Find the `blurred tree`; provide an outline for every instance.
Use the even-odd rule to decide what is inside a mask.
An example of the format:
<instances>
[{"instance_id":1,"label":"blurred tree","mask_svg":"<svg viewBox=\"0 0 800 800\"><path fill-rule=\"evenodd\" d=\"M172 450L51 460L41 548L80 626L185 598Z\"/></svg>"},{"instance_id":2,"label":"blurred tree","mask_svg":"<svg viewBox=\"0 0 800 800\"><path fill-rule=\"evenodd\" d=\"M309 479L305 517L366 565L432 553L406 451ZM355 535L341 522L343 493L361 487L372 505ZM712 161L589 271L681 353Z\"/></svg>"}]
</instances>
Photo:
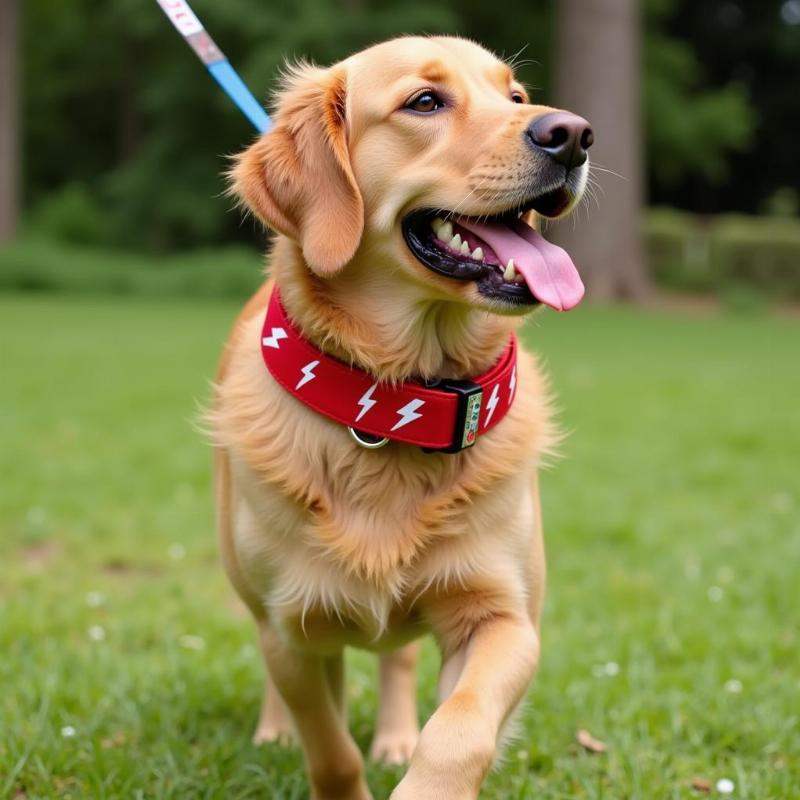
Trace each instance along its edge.
<instances>
[{"instance_id":1,"label":"blurred tree","mask_svg":"<svg viewBox=\"0 0 800 800\"><path fill-rule=\"evenodd\" d=\"M25 66L31 87L26 108L28 153L38 154L25 164L33 203L47 205L40 219L54 220L58 210L75 217L73 181L88 185L110 241L147 248L185 247L239 237L240 215L227 213L232 203L222 197L225 154L234 152L253 139L254 130L207 75L152 0L30 0L25 30L28 55ZM286 59L305 57L328 64L373 42L406 30L444 31L454 28L456 19L448 9L418 4L386 6L364 0L343 5L335 0L272 0L268 4L258 0L193 0L193 8L259 99L266 100ZM86 198L83 194L81 214L86 210ZM47 203L55 190L60 195Z\"/></svg>"},{"instance_id":2,"label":"blurred tree","mask_svg":"<svg viewBox=\"0 0 800 800\"><path fill-rule=\"evenodd\" d=\"M225 157L248 142L254 132L187 50L151 0L26 0L21 53L26 86L23 99L24 198L34 223L60 234L147 248L176 248L260 236L256 226L242 224L222 194ZM784 116L791 120L794 84L789 80L746 79L729 65L746 44L720 44L719 50L730 55L718 61L702 44L702 36L723 36L709 23L697 24L704 8L740 5L747 19L756 18L755 0L695 3L690 14L688 0L641 0L647 10L645 33L645 110L651 191L683 207L697 202L710 181L723 180L733 150L746 147L755 120L746 95L771 98L764 130L771 143L768 174L758 177L751 157L747 182L731 171L728 185L733 198L758 189L757 205L779 187L768 185L785 172L783 161L797 162L797 154L779 146ZM551 22L557 8L590 8L592 3L509 0L501 10L481 0L324 0L192 0L199 15L259 99L268 97L283 59L305 56L327 64L371 43L404 32L450 32L470 36L508 57L522 51L520 72L541 102L551 102ZM797 64L796 41L784 26L757 21L735 28L737 42L748 42L753 61L774 45L774 66ZM605 62L590 63L583 77L603 77L602 92L614 92L614 82ZM584 57L557 46L563 64ZM603 123L594 115L600 149L604 146ZM746 93L739 84L758 85L759 91ZM611 180L604 182L606 192L616 191ZM682 35L684 25L690 27L690 40ZM16 0L0 0L5 10ZM613 206L612 195L598 201ZM771 9L779 0L763 0Z\"/></svg>"},{"instance_id":3,"label":"blurred tree","mask_svg":"<svg viewBox=\"0 0 800 800\"><path fill-rule=\"evenodd\" d=\"M19 37L18 33L19 11L17 0L0 0L0 243L12 239L16 231L18 215L19 191L19 121L18 104L19 86L18 55Z\"/></svg>"},{"instance_id":4,"label":"blurred tree","mask_svg":"<svg viewBox=\"0 0 800 800\"><path fill-rule=\"evenodd\" d=\"M621 297L637 299L646 294L648 287L641 232L641 211L643 192L642 127L640 108L640 51L641 23L638 0L559 0L557 14L557 79L555 97L558 105L586 117L595 129L596 141L591 151L592 171L599 195L597 206L588 210L588 218L576 226L570 223L556 228L556 236L576 260L594 299L605 300Z\"/></svg>"},{"instance_id":5,"label":"blurred tree","mask_svg":"<svg viewBox=\"0 0 800 800\"><path fill-rule=\"evenodd\" d=\"M647 29L645 53L645 108L649 167L655 192L672 188L686 181L699 182L715 188L727 177L732 153L746 149L750 143L756 119L744 85L727 74L720 74L711 87L704 85L707 81L700 59L709 48L709 39L701 36L696 43L671 30L671 21L677 10L678 0L648 0L646 17ZM694 4L695 8L736 5L730 3Z\"/></svg>"},{"instance_id":6,"label":"blurred tree","mask_svg":"<svg viewBox=\"0 0 800 800\"><path fill-rule=\"evenodd\" d=\"M800 149L791 145L800 126L800 2L796 0L717 0L699 3L692 0L659 0L662 9L655 8L650 21L653 34L652 60L648 58L649 85L652 113L648 115L653 137L660 130L661 145L654 149L653 167L690 160L691 168L654 176L652 196L655 201L706 213L735 210L757 213L767 210L775 191L800 186ZM690 83L700 104L669 101L667 84L675 85L675 75L683 84ZM728 143L721 158L705 142L727 137Z\"/></svg>"},{"instance_id":7,"label":"blurred tree","mask_svg":"<svg viewBox=\"0 0 800 800\"><path fill-rule=\"evenodd\" d=\"M551 26L553 0L541 0L534 2L527 0L506 0L503 5L502 13L498 13L498 7L483 0L441 0L448 4L457 23L449 32L468 37L490 49L514 65L518 76L526 83L533 97L543 102L543 90L549 86L552 47Z\"/></svg>"}]
</instances>

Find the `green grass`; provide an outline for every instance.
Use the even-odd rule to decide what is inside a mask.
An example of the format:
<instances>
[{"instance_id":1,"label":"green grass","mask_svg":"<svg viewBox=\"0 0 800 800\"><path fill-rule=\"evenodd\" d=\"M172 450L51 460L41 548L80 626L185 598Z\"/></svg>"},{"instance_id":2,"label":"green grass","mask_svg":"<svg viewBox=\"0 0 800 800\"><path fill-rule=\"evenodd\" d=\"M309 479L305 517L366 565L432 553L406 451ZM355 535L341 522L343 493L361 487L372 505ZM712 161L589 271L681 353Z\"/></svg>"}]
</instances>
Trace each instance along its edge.
<instances>
[{"instance_id":1,"label":"green grass","mask_svg":"<svg viewBox=\"0 0 800 800\"><path fill-rule=\"evenodd\" d=\"M542 666L523 719L523 734L484 789L489 800L593 798L655 800L696 796L688 785L694 776L735 781L735 798L763 799L800 797L798 566L800 562L800 498L798 494L800 325L767 317L709 318L586 308L568 315L545 314L530 328L527 340L546 356L560 399L562 421L572 430L561 462L542 479L550 571ZM216 556L209 485L209 451L192 425L197 401L205 398L217 353L236 306L231 303L9 296L0 296L0 334L3 343L0 440L0 798L305 798L307 790L297 751L254 748L251 743L263 678L252 626L234 603ZM353 653L350 662L351 727L361 747L368 745L375 706L373 658ZM431 713L437 658L428 644L421 683L422 711ZM368 778L377 798L386 798L399 773L370 765ZM605 755L584 754L573 739L582 726L610 745ZM608 662L619 665L618 675L604 674Z\"/></svg>"}]
</instances>

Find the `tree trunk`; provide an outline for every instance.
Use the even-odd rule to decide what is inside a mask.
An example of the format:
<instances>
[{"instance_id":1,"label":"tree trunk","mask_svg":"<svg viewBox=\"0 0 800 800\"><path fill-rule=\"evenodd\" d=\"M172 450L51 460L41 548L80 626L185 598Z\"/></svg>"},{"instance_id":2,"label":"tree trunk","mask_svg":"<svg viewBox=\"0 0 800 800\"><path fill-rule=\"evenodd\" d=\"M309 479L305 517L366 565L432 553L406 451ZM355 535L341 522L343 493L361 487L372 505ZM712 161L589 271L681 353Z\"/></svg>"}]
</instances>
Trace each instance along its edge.
<instances>
[{"instance_id":1,"label":"tree trunk","mask_svg":"<svg viewBox=\"0 0 800 800\"><path fill-rule=\"evenodd\" d=\"M19 190L19 163L20 155L19 138L18 79L19 21L17 0L0 0L0 243L11 241L16 231L18 216Z\"/></svg>"},{"instance_id":2,"label":"tree trunk","mask_svg":"<svg viewBox=\"0 0 800 800\"><path fill-rule=\"evenodd\" d=\"M643 199L643 171L640 78L642 67L640 57L641 24L638 0L558 0L556 18L556 102L559 106L586 117L594 127L595 143L590 152L597 202L587 196L573 219L555 226L554 238L569 251L585 279L589 297L602 301L619 298L642 299L649 289L641 232L641 215Z\"/></svg>"}]
</instances>

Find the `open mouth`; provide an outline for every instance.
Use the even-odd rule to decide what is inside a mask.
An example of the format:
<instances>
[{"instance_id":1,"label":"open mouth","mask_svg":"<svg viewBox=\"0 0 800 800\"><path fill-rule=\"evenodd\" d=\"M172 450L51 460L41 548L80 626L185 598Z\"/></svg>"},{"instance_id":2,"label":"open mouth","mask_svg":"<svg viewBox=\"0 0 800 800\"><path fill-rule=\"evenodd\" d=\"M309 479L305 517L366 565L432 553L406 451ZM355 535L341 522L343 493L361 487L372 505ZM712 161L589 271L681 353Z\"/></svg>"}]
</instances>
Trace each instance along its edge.
<instances>
[{"instance_id":1,"label":"open mouth","mask_svg":"<svg viewBox=\"0 0 800 800\"><path fill-rule=\"evenodd\" d=\"M406 243L419 261L435 272L455 280L474 281L480 294L489 299L502 301L510 305L532 305L543 303L557 310L568 310L579 304L584 292L583 283L569 255L522 221L519 217L530 207L546 216L556 216L569 204L570 196L563 188L539 197L523 211L517 210L493 216L471 217L427 209L415 210L403 220L402 227Z\"/></svg>"}]
</instances>

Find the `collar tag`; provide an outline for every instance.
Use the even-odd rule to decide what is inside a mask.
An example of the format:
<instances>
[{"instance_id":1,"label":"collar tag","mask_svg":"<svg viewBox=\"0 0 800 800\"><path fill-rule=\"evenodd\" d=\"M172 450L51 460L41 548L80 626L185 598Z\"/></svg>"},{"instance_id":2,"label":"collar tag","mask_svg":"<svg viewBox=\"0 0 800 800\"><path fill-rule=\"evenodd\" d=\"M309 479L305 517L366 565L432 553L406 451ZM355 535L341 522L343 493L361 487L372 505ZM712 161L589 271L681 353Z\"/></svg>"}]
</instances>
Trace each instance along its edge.
<instances>
[{"instance_id":1,"label":"collar tag","mask_svg":"<svg viewBox=\"0 0 800 800\"><path fill-rule=\"evenodd\" d=\"M451 446L439 452L454 453L473 446L477 440L483 397L483 389L481 385L468 380L458 380L442 379L436 384L436 388L457 395L457 405L455 417L455 428Z\"/></svg>"},{"instance_id":2,"label":"collar tag","mask_svg":"<svg viewBox=\"0 0 800 800\"><path fill-rule=\"evenodd\" d=\"M466 417L462 440L462 448L471 447L476 441L481 408L482 406L483 393L482 390L468 397L467 402Z\"/></svg>"}]
</instances>

